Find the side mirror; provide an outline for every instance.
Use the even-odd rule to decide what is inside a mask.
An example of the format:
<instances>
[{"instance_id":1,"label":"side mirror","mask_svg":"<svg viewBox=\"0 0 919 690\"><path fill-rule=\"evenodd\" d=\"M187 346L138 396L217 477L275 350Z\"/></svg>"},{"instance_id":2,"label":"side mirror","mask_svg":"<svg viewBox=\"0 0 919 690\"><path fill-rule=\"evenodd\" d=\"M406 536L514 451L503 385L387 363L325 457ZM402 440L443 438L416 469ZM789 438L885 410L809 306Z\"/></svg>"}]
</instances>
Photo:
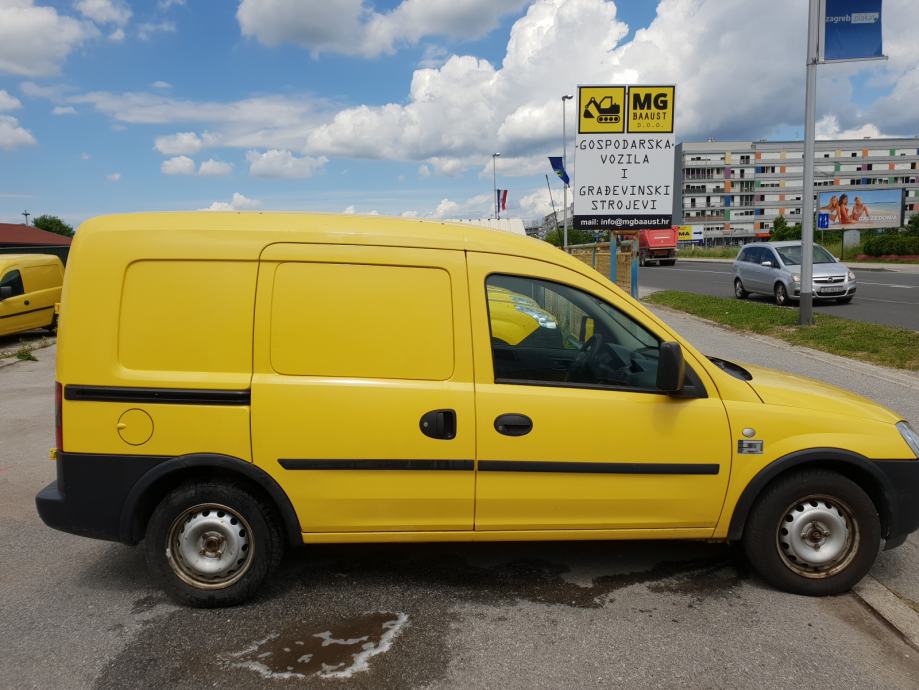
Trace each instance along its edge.
<instances>
[{"instance_id":1,"label":"side mirror","mask_svg":"<svg viewBox=\"0 0 919 690\"><path fill-rule=\"evenodd\" d=\"M761 262L761 265L765 267L772 267L774 263L770 260L766 260Z\"/></svg>"},{"instance_id":2,"label":"side mirror","mask_svg":"<svg viewBox=\"0 0 919 690\"><path fill-rule=\"evenodd\" d=\"M670 393L676 393L683 389L685 380L685 365L680 344L676 342L665 342L660 345L656 385L658 389Z\"/></svg>"},{"instance_id":3,"label":"side mirror","mask_svg":"<svg viewBox=\"0 0 919 690\"><path fill-rule=\"evenodd\" d=\"M9 286L4 286L0 287L0 302L12 296L13 294L13 287L8 285Z\"/></svg>"}]
</instances>

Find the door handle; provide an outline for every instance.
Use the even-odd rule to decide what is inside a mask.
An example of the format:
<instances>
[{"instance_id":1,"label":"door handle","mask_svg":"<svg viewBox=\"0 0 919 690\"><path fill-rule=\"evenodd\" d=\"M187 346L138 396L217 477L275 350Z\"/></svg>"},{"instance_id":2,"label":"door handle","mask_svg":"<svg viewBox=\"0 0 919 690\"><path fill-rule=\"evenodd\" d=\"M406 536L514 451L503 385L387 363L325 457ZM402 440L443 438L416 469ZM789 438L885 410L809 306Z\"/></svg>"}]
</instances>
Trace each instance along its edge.
<instances>
[{"instance_id":1,"label":"door handle","mask_svg":"<svg viewBox=\"0 0 919 690\"><path fill-rule=\"evenodd\" d=\"M513 413L499 415L494 422L494 427L499 433L510 436L522 436L527 434L532 430L533 426L532 420L525 415Z\"/></svg>"},{"instance_id":2,"label":"door handle","mask_svg":"<svg viewBox=\"0 0 919 690\"><path fill-rule=\"evenodd\" d=\"M419 425L420 429L424 435L436 439L448 440L453 439L456 435L456 414L454 410L450 409L441 409L428 412L422 416Z\"/></svg>"}]
</instances>

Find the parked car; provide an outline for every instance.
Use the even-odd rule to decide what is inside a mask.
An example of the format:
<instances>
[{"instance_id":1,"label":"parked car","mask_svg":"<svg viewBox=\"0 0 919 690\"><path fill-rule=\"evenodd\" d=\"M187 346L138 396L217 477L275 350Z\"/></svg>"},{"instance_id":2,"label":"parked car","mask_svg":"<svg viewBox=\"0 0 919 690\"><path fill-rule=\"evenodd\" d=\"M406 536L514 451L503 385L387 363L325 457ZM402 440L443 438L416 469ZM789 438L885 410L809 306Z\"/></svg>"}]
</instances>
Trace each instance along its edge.
<instances>
[{"instance_id":1,"label":"parked car","mask_svg":"<svg viewBox=\"0 0 919 690\"><path fill-rule=\"evenodd\" d=\"M733 264L733 281L735 297L744 300L751 292L773 296L777 304L784 306L800 296L800 284L802 245L800 241L785 241L747 244L740 251ZM857 290L855 274L819 244L813 244L813 273L812 292L814 300L826 300L833 299L841 303L849 303Z\"/></svg>"},{"instance_id":2,"label":"parked car","mask_svg":"<svg viewBox=\"0 0 919 690\"><path fill-rule=\"evenodd\" d=\"M650 311L585 264L535 239L466 226L375 217L284 214L174 213L112 216L88 221L76 233L65 278L56 373L56 479L37 495L37 511L49 527L133 545L143 542L149 566L177 600L200 607L235 604L255 594L288 546L318 543L607 539L690 539L741 543L754 569L773 586L806 595L845 592L869 571L881 546L895 547L919 526L919 437L895 412L834 387L764 369L705 357Z\"/></svg>"},{"instance_id":3,"label":"parked car","mask_svg":"<svg viewBox=\"0 0 919 690\"><path fill-rule=\"evenodd\" d=\"M55 304L60 301L63 278L63 266L59 258L53 255L33 254L0 254L0 337L40 328L52 331L56 328Z\"/></svg>"}]
</instances>

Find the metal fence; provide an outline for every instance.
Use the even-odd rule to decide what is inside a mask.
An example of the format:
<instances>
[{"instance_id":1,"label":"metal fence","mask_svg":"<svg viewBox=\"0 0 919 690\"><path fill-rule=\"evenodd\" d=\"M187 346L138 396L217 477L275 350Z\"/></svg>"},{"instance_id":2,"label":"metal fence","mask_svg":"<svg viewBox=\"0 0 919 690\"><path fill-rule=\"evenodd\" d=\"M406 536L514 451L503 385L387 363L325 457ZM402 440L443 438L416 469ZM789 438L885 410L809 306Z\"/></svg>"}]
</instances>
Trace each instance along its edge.
<instances>
[{"instance_id":1,"label":"metal fence","mask_svg":"<svg viewBox=\"0 0 919 690\"><path fill-rule=\"evenodd\" d=\"M623 241L616 248L614 265L610 264L612 255L610 242L602 242L569 246L569 254L589 265L615 283L622 289L633 296L637 296L637 255L632 241Z\"/></svg>"}]
</instances>

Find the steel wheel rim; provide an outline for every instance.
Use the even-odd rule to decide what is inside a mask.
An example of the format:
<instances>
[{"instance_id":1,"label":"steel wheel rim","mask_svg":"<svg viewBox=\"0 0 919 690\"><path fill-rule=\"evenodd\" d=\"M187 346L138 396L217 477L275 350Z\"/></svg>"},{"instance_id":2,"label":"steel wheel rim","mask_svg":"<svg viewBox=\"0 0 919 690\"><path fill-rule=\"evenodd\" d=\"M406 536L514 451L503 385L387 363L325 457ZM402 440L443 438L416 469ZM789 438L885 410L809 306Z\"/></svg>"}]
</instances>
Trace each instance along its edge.
<instances>
[{"instance_id":1,"label":"steel wheel rim","mask_svg":"<svg viewBox=\"0 0 919 690\"><path fill-rule=\"evenodd\" d=\"M741 297L743 293L743 289L741 281L737 279L734 284L735 290L735 296Z\"/></svg>"},{"instance_id":2,"label":"steel wheel rim","mask_svg":"<svg viewBox=\"0 0 919 690\"><path fill-rule=\"evenodd\" d=\"M776 288L776 300L778 304L782 305L786 302L787 294L785 289L783 285L779 284Z\"/></svg>"},{"instance_id":3,"label":"steel wheel rim","mask_svg":"<svg viewBox=\"0 0 919 690\"><path fill-rule=\"evenodd\" d=\"M785 566L798 575L811 579L823 579L831 577L846 569L857 555L860 542L860 531L851 509L846 503L834 497L825 495L809 495L790 504L782 514L776 533L776 548Z\"/></svg>"},{"instance_id":4,"label":"steel wheel rim","mask_svg":"<svg viewBox=\"0 0 919 690\"><path fill-rule=\"evenodd\" d=\"M245 575L253 560L255 545L250 525L238 512L224 505L213 503L203 503L188 508L175 519L169 529L166 546L166 557L174 573L185 583L198 589L214 590L229 587Z\"/></svg>"}]
</instances>

